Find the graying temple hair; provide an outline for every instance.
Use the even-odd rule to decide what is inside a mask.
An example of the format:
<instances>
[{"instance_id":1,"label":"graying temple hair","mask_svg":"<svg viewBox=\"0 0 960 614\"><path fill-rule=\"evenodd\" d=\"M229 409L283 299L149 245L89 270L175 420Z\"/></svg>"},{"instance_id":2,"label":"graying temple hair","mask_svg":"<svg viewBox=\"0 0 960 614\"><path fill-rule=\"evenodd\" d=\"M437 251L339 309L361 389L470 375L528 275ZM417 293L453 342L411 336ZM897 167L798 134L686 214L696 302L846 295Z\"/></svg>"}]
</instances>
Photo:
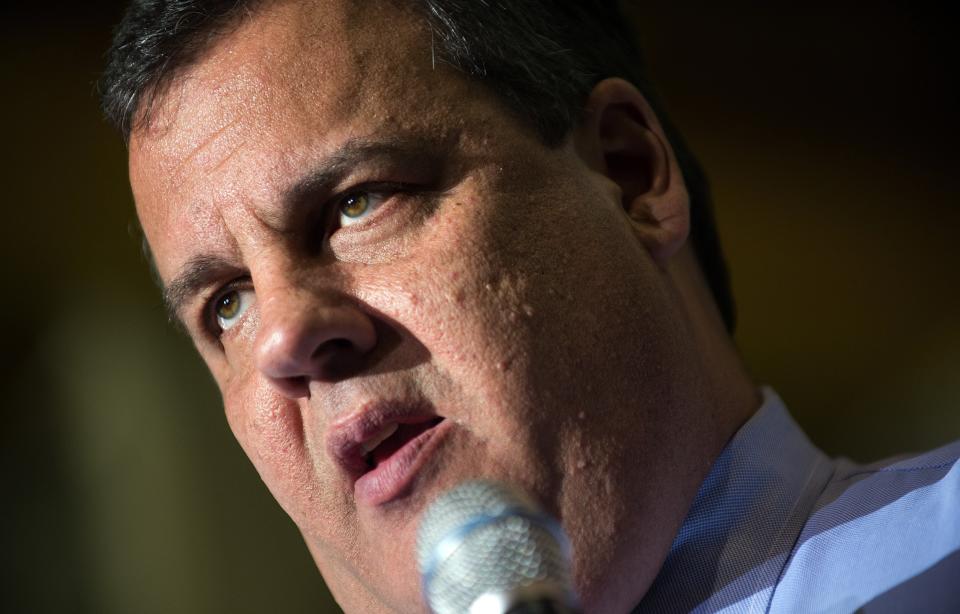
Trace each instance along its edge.
<instances>
[{"instance_id":1,"label":"graying temple hair","mask_svg":"<svg viewBox=\"0 0 960 614\"><path fill-rule=\"evenodd\" d=\"M714 224L707 184L699 165L671 125L646 77L639 51L616 0L386 0L415 7L431 23L436 61L447 63L491 89L521 119L535 129L547 146L558 146L578 122L587 96L598 81L610 76L621 76L639 86L655 109L673 147L690 195L692 244L728 330L733 331L735 316L728 276ZM214 40L267 0L134 0L116 29L100 86L103 112L128 141L136 122L148 120L155 102L179 71L192 64Z\"/></svg>"}]
</instances>

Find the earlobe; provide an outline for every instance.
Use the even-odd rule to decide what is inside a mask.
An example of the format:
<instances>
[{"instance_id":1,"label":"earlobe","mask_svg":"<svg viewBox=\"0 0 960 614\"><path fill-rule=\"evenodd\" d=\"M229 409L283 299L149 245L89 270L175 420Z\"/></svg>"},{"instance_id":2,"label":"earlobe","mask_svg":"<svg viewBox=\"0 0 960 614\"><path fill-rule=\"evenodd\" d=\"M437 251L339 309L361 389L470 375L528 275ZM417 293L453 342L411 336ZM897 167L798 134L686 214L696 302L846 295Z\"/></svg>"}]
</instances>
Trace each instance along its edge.
<instances>
[{"instance_id":1,"label":"earlobe","mask_svg":"<svg viewBox=\"0 0 960 614\"><path fill-rule=\"evenodd\" d=\"M689 196L675 156L658 120L644 96L631 83L612 77L597 84L588 98L583 121L577 128L574 140L579 154L592 169L605 177L619 188L623 210L632 221L635 233L657 263L664 267L685 242L689 231Z\"/></svg>"}]
</instances>

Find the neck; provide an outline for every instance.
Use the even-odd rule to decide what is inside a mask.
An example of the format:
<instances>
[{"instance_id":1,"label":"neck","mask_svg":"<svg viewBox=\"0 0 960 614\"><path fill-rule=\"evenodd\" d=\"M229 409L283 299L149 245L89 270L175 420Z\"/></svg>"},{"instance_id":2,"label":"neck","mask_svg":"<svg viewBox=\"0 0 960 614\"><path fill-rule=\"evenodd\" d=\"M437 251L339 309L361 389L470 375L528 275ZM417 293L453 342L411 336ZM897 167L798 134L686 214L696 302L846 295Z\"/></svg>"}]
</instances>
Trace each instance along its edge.
<instances>
[{"instance_id":1,"label":"neck","mask_svg":"<svg viewBox=\"0 0 960 614\"><path fill-rule=\"evenodd\" d=\"M748 372L730 334L727 330L691 247L688 245L681 249L671 262L668 271L674 283L687 316L695 346L699 349L709 397L715 402L719 442L720 449L758 409L762 402L761 394Z\"/></svg>"}]
</instances>

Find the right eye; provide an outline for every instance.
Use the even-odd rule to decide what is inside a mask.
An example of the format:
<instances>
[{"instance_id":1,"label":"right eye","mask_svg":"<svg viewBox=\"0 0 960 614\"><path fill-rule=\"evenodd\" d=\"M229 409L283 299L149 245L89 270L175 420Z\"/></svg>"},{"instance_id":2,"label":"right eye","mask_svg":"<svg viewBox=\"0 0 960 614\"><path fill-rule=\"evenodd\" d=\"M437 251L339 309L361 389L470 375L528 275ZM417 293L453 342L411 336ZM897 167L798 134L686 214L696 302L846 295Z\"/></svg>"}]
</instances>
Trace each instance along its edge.
<instances>
[{"instance_id":1,"label":"right eye","mask_svg":"<svg viewBox=\"0 0 960 614\"><path fill-rule=\"evenodd\" d=\"M239 322L243 314L252 303L255 297L255 292L251 289L233 289L225 292L216 299L213 308L214 314L221 331L225 331L231 328Z\"/></svg>"},{"instance_id":2,"label":"right eye","mask_svg":"<svg viewBox=\"0 0 960 614\"><path fill-rule=\"evenodd\" d=\"M339 223L341 227L350 226L361 222L378 209L386 199L385 194L363 191L348 196L341 201L339 205Z\"/></svg>"}]
</instances>

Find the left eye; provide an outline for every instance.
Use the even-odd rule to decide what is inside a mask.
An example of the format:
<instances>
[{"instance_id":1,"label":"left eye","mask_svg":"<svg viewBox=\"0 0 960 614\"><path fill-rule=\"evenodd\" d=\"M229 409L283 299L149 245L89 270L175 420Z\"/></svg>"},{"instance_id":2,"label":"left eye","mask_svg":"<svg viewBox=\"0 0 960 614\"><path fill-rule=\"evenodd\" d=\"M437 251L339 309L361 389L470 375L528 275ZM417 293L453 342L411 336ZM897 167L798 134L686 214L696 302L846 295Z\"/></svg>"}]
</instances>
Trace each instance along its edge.
<instances>
[{"instance_id":1,"label":"left eye","mask_svg":"<svg viewBox=\"0 0 960 614\"><path fill-rule=\"evenodd\" d=\"M243 314L250 305L254 298L254 294L253 290L230 290L219 297L216 301L214 307L217 323L222 331L228 330L236 324L241 318Z\"/></svg>"},{"instance_id":2,"label":"left eye","mask_svg":"<svg viewBox=\"0 0 960 614\"><path fill-rule=\"evenodd\" d=\"M339 209L339 222L341 227L349 226L361 222L370 214L380 207L385 200L385 196L381 194L366 192L359 192L346 197L340 202Z\"/></svg>"}]
</instances>

